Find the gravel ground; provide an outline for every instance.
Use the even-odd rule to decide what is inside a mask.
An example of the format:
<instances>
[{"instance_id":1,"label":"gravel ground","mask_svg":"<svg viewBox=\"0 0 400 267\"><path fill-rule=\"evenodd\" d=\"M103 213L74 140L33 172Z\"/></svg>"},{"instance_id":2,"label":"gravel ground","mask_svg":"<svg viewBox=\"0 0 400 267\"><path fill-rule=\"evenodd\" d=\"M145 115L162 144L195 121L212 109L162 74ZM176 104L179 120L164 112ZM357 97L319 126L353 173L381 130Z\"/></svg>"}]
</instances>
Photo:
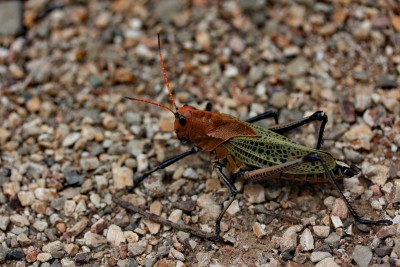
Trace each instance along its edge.
<instances>
[{"instance_id":1,"label":"gravel ground","mask_svg":"<svg viewBox=\"0 0 400 267\"><path fill-rule=\"evenodd\" d=\"M379 266L400 266L400 157L400 5L395 1L358 1L346 0L326 1L302 0L274 1L262 0L240 1L170 0L158 1L33 0L28 2L6 1L0 4L0 64L0 262L8 266L280 266ZM360 166L363 175L343 180L344 191L365 218L393 220L394 225L369 227L355 224L335 189L329 184L304 184L273 180L262 184L236 183L240 193L222 221L222 242L214 243L155 223L128 212L111 200L115 196L170 220L208 231L214 231L214 221L228 192L212 169L207 153L194 155L153 175L130 195L125 190L140 173L189 148L178 141L172 131L173 118L169 112L153 106L127 100L125 96L147 99L171 106L158 59L157 33L161 33L163 57L178 106L188 104L203 108L211 101L214 110L245 119L271 109L277 111L281 122L294 121L321 109L329 116L323 148L339 159ZM311 146L315 146L318 124L311 124L289 135L294 141ZM266 120L259 123L266 128L272 121Z\"/></svg>"}]
</instances>

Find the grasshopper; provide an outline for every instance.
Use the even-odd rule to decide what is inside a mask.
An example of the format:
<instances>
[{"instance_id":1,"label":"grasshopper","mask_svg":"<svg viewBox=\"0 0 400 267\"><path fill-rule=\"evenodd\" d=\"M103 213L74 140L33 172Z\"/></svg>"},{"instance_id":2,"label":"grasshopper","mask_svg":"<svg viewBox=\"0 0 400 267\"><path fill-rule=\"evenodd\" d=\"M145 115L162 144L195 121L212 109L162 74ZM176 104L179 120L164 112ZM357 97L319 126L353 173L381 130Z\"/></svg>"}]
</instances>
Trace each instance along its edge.
<instances>
[{"instance_id":1,"label":"grasshopper","mask_svg":"<svg viewBox=\"0 0 400 267\"><path fill-rule=\"evenodd\" d=\"M259 181L273 178L295 180L310 182L330 182L336 187L354 219L359 223L370 225L392 225L391 220L373 220L363 219L351 205L341 190L336 180L345 177L352 177L360 173L359 169L334 158L331 154L320 149L322 144L324 129L329 117L322 111L318 111L310 116L294 122L279 124L277 114L271 110L242 122L231 115L215 112L211 112L209 107L205 110L199 110L192 106L184 105L179 109L175 102L165 69L161 51L160 38L158 35L158 42L159 56L164 77L171 101L176 111L167 106L147 100L127 97L129 99L158 106L171 112L175 116L174 129L179 140L192 142L194 146L189 150L164 161L158 166L135 179L130 191L137 187L144 179L153 173L170 165L190 155L203 151L208 152L214 169L222 181L230 191L230 197L228 203L223 208L216 220L215 234L218 241L220 234L220 224L223 216L234 200L238 192L233 182L238 178L249 181ZM316 148L312 148L298 144L283 135L281 135L294 129L314 121L321 121ZM253 123L267 118L274 118L276 125L267 129L253 124ZM223 171L224 166L234 175L230 180Z\"/></svg>"}]
</instances>

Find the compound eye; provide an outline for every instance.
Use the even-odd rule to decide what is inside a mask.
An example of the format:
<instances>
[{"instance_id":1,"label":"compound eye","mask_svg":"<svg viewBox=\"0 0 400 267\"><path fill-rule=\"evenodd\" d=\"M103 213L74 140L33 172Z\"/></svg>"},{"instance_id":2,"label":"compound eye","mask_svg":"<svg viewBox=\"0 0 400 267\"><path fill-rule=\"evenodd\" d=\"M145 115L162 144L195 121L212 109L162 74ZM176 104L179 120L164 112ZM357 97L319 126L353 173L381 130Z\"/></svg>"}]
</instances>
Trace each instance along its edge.
<instances>
[{"instance_id":1,"label":"compound eye","mask_svg":"<svg viewBox=\"0 0 400 267\"><path fill-rule=\"evenodd\" d=\"M187 118L182 115L180 115L179 118L179 123L181 126L185 126L187 121L186 119Z\"/></svg>"}]
</instances>

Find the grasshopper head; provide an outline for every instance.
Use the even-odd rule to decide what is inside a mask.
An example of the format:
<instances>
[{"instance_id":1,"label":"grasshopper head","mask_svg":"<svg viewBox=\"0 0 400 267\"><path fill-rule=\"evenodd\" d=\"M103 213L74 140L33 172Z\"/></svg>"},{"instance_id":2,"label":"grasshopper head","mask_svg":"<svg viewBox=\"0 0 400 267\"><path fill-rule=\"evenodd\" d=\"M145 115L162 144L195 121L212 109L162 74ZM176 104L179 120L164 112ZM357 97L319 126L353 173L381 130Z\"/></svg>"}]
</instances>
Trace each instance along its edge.
<instances>
[{"instance_id":1,"label":"grasshopper head","mask_svg":"<svg viewBox=\"0 0 400 267\"><path fill-rule=\"evenodd\" d=\"M177 110L174 115L175 115L174 129L177 135L178 139L186 141L190 140L189 139L190 131L192 123L192 119L193 111L197 109L192 106L186 105L184 105L184 106Z\"/></svg>"}]
</instances>

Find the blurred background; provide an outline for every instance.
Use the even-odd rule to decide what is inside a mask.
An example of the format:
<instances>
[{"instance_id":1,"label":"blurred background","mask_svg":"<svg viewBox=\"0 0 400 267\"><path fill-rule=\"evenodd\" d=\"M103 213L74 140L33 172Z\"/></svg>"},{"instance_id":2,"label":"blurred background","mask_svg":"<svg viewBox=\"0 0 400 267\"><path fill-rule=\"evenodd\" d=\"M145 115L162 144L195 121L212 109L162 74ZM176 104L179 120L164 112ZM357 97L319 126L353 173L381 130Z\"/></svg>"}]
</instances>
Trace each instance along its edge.
<instances>
[{"instance_id":1,"label":"blurred background","mask_svg":"<svg viewBox=\"0 0 400 267\"><path fill-rule=\"evenodd\" d=\"M253 210L256 205L302 218L316 217L312 224L328 226L328 235L335 233L339 238L333 246L313 231L315 248L325 246L331 263L348 264L399 262L400 244L392 235L380 236L385 252L380 254L368 247L373 238L358 229L361 239L351 235L343 244L345 256L335 250L344 234L329 224L329 209L334 209L336 193L330 186L291 186L287 184L247 191L235 204L242 209L227 216L223 231L230 246L216 245L194 238L196 246L166 229L156 231L137 216L128 214L111 201L112 194L125 194L124 188L132 184L132 177L189 148L178 141L173 132L173 118L169 112L153 106L127 100L125 96L151 100L172 107L159 62L157 35L161 36L161 48L167 73L178 106L189 104L204 109L208 102L213 103L213 111L231 114L243 120L269 110L277 111L281 123L296 120L322 109L329 117L323 148L341 160L361 166L366 179L351 178L343 183L347 194L359 197L366 203L360 211L376 218L386 210L386 216L400 220L396 203L400 202L399 160L400 132L400 5L398 1L306 0L269 1L265 0L212 1L204 0L167 0L161 1L131 0L104 1L96 0L33 0L29 1L0 1L0 161L1 243L0 261L20 259L31 263L52 264L93 263L118 264L168 264L172 266L217 265L260 266L264 264L311 263L308 252L314 253L314 247L296 251L301 235L310 238L307 230L295 231L294 242L283 246L290 223L276 219L271 226ZM128 199L133 203L146 206L161 200L160 214L167 216L175 209L183 211L178 221L213 230L213 221L226 190L212 171L208 156L204 154L178 163L158 174ZM290 137L303 144L315 147L318 124L310 124ZM48 251L41 246L61 240L60 249ZM264 234L253 234L255 222L259 224ZM353 249L357 244L368 248L368 252ZM266 120L259 123L266 127L274 122ZM89 229L96 223L102 225L98 230ZM209 195L216 200L205 201Z\"/></svg>"}]
</instances>

